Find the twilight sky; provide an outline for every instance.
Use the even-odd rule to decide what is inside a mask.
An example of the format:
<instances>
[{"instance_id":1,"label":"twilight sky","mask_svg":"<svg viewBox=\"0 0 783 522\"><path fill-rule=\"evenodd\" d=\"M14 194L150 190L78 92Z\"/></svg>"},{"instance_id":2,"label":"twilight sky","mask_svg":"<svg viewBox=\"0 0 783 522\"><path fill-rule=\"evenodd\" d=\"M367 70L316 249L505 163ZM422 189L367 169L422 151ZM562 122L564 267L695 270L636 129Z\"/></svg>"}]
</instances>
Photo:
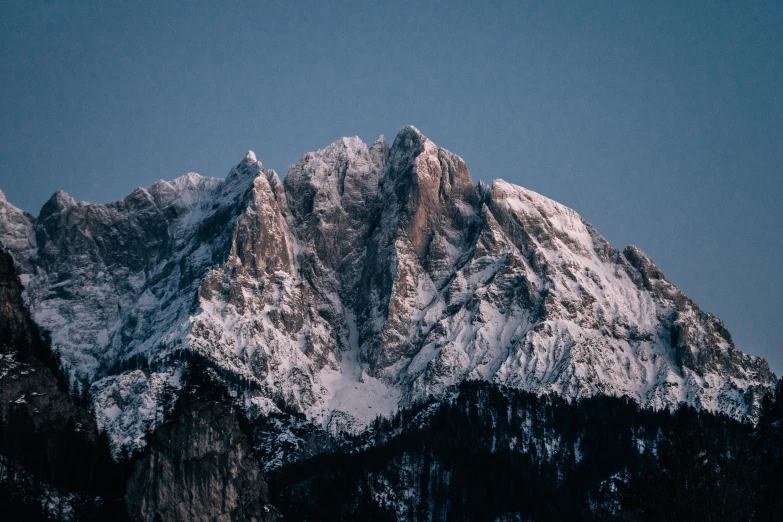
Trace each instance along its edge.
<instances>
[{"instance_id":1,"label":"twilight sky","mask_svg":"<svg viewBox=\"0 0 783 522\"><path fill-rule=\"evenodd\" d=\"M724 319L740 350L768 358L775 374L783 374L783 231L783 0L756 2L622 2L586 2L565 8L566 3L406 1L306 2L107 2L8 0L0 3L0 187L11 202L35 214L54 190L63 189L77 199L106 203L162 178L171 179L189 171L222 178L252 148L263 163L283 174L303 153L323 147L341 136L359 135L366 143L385 133L390 142L402 125L413 124L436 143L463 156L475 181L499 178L530 188L575 209L619 249L632 242L644 250L674 283L706 310Z\"/></svg>"}]
</instances>

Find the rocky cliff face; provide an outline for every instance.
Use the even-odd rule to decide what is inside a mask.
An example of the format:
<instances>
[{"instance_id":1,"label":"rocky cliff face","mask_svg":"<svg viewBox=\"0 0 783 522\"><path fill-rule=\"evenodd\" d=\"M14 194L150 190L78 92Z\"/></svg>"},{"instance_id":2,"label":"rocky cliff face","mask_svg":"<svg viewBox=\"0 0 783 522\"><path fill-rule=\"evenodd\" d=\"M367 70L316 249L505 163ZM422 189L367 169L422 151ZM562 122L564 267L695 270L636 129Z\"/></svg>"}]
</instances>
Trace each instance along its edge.
<instances>
[{"instance_id":1,"label":"rocky cliff face","mask_svg":"<svg viewBox=\"0 0 783 522\"><path fill-rule=\"evenodd\" d=\"M358 431L376 416L389 414L402 405L438 396L465 379L481 379L536 392L554 391L569 399L597 394L626 395L643 405L661 408L684 403L741 419L756 419L760 398L774 381L766 362L738 351L723 323L686 298L637 247L616 250L574 211L529 190L501 181L474 185L463 160L433 143L413 127L405 127L390 146L381 138L369 147L356 138L346 138L302 158L282 181L250 154L222 181L192 174L136 191L123 200L105 205L78 203L58 192L34 219L0 200L0 242L17 260L35 321L52 332L53 342L72 373L92 380L99 421L117 445L142 446L144 433L156 424L162 390L178 386L183 357L197 356L211 364L226 382L240 383L238 401L251 416L269 414L284 405L302 412L310 422L335 434Z\"/></svg>"},{"instance_id":2,"label":"rocky cliff face","mask_svg":"<svg viewBox=\"0 0 783 522\"><path fill-rule=\"evenodd\" d=\"M145 455L137 461L134 472L128 483L126 499L132 520L149 521L201 521L205 522L234 521L262 522L279 520L278 512L268 503L268 491L257 460L252 456L248 442L239 425L230 400L206 372L195 378L190 373L187 385L180 397L171 417L151 435Z\"/></svg>"}]
</instances>

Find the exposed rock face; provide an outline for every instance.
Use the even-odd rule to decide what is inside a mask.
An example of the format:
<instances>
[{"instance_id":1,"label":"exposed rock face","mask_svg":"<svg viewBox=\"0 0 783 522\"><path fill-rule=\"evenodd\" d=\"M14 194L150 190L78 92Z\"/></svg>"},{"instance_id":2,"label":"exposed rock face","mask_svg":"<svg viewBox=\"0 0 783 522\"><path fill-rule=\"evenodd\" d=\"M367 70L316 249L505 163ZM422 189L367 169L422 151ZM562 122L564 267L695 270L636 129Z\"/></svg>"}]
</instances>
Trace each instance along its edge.
<instances>
[{"instance_id":1,"label":"exposed rock face","mask_svg":"<svg viewBox=\"0 0 783 522\"><path fill-rule=\"evenodd\" d=\"M99 421L118 445L138 446L155 420L161 390L178 383L180 353L198 354L218 368L225 379L247 383L240 401L252 416L277 410L281 400L333 434L360 429L376 416L391 413L401 405L440 394L465 379L484 379L531 391L553 391L570 398L599 394L627 395L644 405L660 408L684 403L744 419L756 419L760 396L771 386L773 377L764 360L738 352L722 323L686 298L637 247L616 250L574 211L529 190L501 181L474 185L461 158L433 144L414 127L405 127L390 146L381 138L369 148L357 138L346 138L302 158L282 181L250 154L222 181L193 174L138 190L119 202L102 205L76 203L62 192L54 195L35 220L1 202L0 238L29 276L26 293L36 321L51 331L54 343L73 373L92 378Z\"/></svg>"},{"instance_id":2,"label":"exposed rock face","mask_svg":"<svg viewBox=\"0 0 783 522\"><path fill-rule=\"evenodd\" d=\"M384 204L379 223L369 245L369 261L365 266L363 281L365 287L359 304L362 357L373 369L392 380L420 349L422 337L433 317L428 320L425 316L428 309L437 304L437 294L465 261L479 223L477 210L478 198L463 161L457 156L436 146L413 128L402 129L394 143L382 181L381 198Z\"/></svg>"},{"instance_id":3,"label":"exposed rock face","mask_svg":"<svg viewBox=\"0 0 783 522\"><path fill-rule=\"evenodd\" d=\"M257 460L252 456L245 436L240 429L230 403L219 389L211 387L208 378L195 385L191 384L184 390L170 420L162 424L151 437L145 456L137 462L134 473L128 482L126 500L132 520L178 522L269 521L280 520L276 511L267 501L268 491Z\"/></svg>"}]
</instances>

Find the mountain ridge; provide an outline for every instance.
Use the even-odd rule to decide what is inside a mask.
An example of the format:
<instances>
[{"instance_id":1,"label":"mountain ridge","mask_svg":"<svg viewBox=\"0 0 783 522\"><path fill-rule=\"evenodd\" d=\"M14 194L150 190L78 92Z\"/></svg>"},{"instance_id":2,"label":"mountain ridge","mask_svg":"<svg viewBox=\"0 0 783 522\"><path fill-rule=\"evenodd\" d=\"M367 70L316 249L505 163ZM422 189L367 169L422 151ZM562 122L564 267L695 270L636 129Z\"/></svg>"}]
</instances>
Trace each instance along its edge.
<instances>
[{"instance_id":1,"label":"mountain ridge","mask_svg":"<svg viewBox=\"0 0 783 522\"><path fill-rule=\"evenodd\" d=\"M235 378L254 386L237 397L252 416L275 411L280 400L305 414L310 421L336 434L361 430L377 415L391 415L399 406L434 397L465 379L488 380L527 391L556 392L569 399L597 394L626 395L646 406L661 408L683 403L753 421L761 399L774 380L765 360L738 352L723 322L704 312L673 285L638 247L614 248L576 212L537 193L502 181L473 184L464 161L409 126L401 130L390 147L382 137L369 147L357 138L342 138L324 149L305 155L281 180L273 170L266 170L251 151L223 180L191 174L136 190L118 202L101 205L77 203L64 193L55 193L36 219L0 199L0 245L15 258L25 286L25 297L38 324L52 333L53 344L74 376L91 381L99 420L117 446L138 446L152 426L160 389L178 385L182 367L176 353L198 353ZM142 359L139 369L116 369Z\"/></svg>"}]
</instances>

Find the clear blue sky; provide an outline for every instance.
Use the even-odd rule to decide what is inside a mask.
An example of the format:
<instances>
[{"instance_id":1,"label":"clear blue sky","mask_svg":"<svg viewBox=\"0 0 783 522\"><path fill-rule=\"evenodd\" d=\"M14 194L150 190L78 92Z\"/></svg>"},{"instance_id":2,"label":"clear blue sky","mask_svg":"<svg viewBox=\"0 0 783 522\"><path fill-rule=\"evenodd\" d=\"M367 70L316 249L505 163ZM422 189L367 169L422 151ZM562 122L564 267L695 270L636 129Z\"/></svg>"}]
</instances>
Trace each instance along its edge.
<instances>
[{"instance_id":1,"label":"clear blue sky","mask_svg":"<svg viewBox=\"0 0 783 522\"><path fill-rule=\"evenodd\" d=\"M135 188L191 171L221 177L252 148L263 162L283 174L303 153L320 148L346 134L372 141L381 133L390 138L405 124L413 124L440 145L464 157L475 181L500 177L549 196L577 210L618 248L633 243L645 250L670 279L703 307L725 320L739 348L768 358L778 376L783 372L783 292L783 2L586 2L566 8L563 2L261 2L103 2L8 0L0 3L0 186L10 201L35 214L53 191L63 189L77 199L101 202L118 199Z\"/></svg>"}]
</instances>

